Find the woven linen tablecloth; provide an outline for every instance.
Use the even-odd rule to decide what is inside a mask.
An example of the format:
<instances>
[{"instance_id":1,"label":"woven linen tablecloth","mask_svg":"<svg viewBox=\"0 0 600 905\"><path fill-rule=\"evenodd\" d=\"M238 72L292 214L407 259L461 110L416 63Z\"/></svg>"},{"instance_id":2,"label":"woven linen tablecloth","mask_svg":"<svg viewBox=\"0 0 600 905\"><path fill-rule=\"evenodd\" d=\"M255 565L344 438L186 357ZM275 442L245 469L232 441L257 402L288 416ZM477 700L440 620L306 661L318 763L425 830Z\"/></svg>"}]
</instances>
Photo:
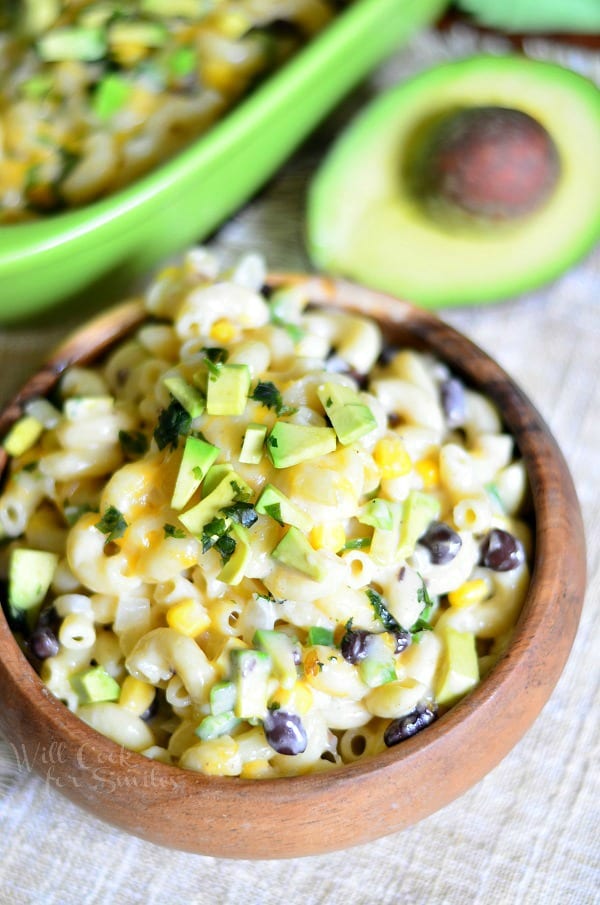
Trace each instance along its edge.
<instances>
[{"instance_id":1,"label":"woven linen tablecloth","mask_svg":"<svg viewBox=\"0 0 600 905\"><path fill-rule=\"evenodd\" d=\"M600 500L598 490L600 428L600 248L557 282L523 298L483 308L445 310L440 315L492 354L521 385L548 421L572 469L584 515L588 549L589 587L578 635L566 668L548 704L526 736L493 772L457 801L408 830L344 852L288 861L227 861L163 849L118 831L79 810L17 761L9 743L0 741L0 905L112 905L281 904L425 903L429 905L465 905L469 903L552 905L589 905L600 900L600 789L599 740ZM332 135L370 95L439 60L463 56L482 48L502 53L511 49L502 40L480 37L461 26L444 35L426 31L385 65L330 118L259 196L224 227L210 243L231 260L243 249L262 251L273 269L310 267L303 249L302 220L306 184ZM0 397L3 402L42 359L46 351L90 313L66 307L39 318L35 324L0 330ZM600 81L600 55L532 40L525 47L532 56L557 59Z\"/></svg>"}]
</instances>

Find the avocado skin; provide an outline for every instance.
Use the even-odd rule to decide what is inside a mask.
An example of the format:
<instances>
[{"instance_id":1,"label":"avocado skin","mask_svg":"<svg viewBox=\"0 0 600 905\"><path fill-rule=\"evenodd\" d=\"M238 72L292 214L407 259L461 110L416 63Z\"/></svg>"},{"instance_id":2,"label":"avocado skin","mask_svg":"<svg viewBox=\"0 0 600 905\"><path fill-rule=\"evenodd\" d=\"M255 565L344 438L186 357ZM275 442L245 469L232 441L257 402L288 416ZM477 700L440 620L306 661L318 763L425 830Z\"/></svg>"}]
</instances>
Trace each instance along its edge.
<instances>
[{"instance_id":1,"label":"avocado skin","mask_svg":"<svg viewBox=\"0 0 600 905\"><path fill-rule=\"evenodd\" d=\"M600 237L600 90L589 80L561 66L517 56L479 56L434 67L387 92L371 103L337 141L312 182L308 197L307 242L312 261L321 269L413 301L427 308L497 301L524 293L552 280L588 252ZM562 164L555 190L538 211L512 221L495 223L468 214L443 202L424 204L415 197L414 187L406 177L406 160L413 156L431 126L459 109L490 104L522 110L542 125L553 141Z\"/></svg>"}]
</instances>

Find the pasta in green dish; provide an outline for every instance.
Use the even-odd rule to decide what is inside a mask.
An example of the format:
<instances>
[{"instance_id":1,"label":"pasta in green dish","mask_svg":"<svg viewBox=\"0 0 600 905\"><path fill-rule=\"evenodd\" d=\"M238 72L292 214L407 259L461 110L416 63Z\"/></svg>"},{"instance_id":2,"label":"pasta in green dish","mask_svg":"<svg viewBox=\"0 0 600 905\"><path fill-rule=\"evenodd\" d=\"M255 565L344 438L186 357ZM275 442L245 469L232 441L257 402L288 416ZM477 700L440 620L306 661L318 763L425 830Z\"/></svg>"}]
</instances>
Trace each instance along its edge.
<instances>
[{"instance_id":1,"label":"pasta in green dish","mask_svg":"<svg viewBox=\"0 0 600 905\"><path fill-rule=\"evenodd\" d=\"M0 4L0 225L26 221L91 202L133 182L207 130L267 75L276 69L327 25L346 3L332 0L79 0L27 0L18 4Z\"/></svg>"},{"instance_id":2,"label":"pasta in green dish","mask_svg":"<svg viewBox=\"0 0 600 905\"><path fill-rule=\"evenodd\" d=\"M385 348L379 326L365 315L311 306L299 285L266 290L263 259L249 254L227 273L201 248L156 276L144 295L147 320L98 364L68 369L53 400L34 399L3 441L11 461L0 504L8 619L48 689L86 722L119 744L161 761L210 775L256 778L288 776L331 769L385 750L424 729L477 685L507 648L528 587L532 537L522 512L527 492L527 472L493 404L450 372L446 364L421 351Z\"/></svg>"}]
</instances>

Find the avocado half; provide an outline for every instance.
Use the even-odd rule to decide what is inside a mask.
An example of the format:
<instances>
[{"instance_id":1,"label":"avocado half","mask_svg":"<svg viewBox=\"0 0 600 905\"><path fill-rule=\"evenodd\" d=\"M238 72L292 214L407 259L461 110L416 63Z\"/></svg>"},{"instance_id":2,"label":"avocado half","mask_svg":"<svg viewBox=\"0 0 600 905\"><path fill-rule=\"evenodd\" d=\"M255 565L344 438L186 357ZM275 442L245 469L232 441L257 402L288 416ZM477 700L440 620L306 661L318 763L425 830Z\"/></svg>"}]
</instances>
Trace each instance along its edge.
<instances>
[{"instance_id":1,"label":"avocado half","mask_svg":"<svg viewBox=\"0 0 600 905\"><path fill-rule=\"evenodd\" d=\"M561 66L517 56L481 56L434 67L381 96L344 132L326 158L311 185L308 198L307 235L309 253L317 266L431 308L494 301L523 293L553 279L589 251L600 237L600 90L588 80ZM536 120L550 135L559 157L559 176L548 198L532 213L505 221L489 220L427 203L411 178L411 166L429 130L450 114L469 108L492 106L519 110Z\"/></svg>"}]
</instances>

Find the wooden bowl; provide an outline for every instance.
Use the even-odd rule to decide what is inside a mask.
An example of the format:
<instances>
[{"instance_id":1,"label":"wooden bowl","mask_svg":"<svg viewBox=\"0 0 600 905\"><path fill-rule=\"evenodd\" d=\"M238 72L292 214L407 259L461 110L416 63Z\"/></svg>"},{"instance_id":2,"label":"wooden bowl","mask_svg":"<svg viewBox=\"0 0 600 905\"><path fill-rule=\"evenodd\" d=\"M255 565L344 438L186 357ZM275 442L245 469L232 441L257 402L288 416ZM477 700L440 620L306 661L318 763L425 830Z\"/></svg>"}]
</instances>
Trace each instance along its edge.
<instances>
[{"instance_id":1,"label":"wooden bowl","mask_svg":"<svg viewBox=\"0 0 600 905\"><path fill-rule=\"evenodd\" d=\"M321 853L366 842L409 826L455 799L490 771L526 732L549 697L565 664L578 624L585 583L585 551L581 516L572 481L559 449L538 412L500 367L467 339L431 314L396 299L345 282L300 275L271 275L270 283L276 286L291 279L303 285L314 302L367 313L380 321L387 341L431 350L466 380L495 401L517 443L529 473L535 521L535 554L531 585L510 648L482 684L425 731L375 757L320 774L270 780L208 777L156 762L122 749L84 724L46 689L16 644L4 618L0 618L0 726L10 742L26 752L35 769L64 794L99 817L151 842L207 855L236 858L282 858ZM139 324L145 314L135 301L107 312L64 343L0 415L0 432L4 433L20 415L26 400L49 391L67 366L92 360Z\"/></svg>"}]
</instances>

